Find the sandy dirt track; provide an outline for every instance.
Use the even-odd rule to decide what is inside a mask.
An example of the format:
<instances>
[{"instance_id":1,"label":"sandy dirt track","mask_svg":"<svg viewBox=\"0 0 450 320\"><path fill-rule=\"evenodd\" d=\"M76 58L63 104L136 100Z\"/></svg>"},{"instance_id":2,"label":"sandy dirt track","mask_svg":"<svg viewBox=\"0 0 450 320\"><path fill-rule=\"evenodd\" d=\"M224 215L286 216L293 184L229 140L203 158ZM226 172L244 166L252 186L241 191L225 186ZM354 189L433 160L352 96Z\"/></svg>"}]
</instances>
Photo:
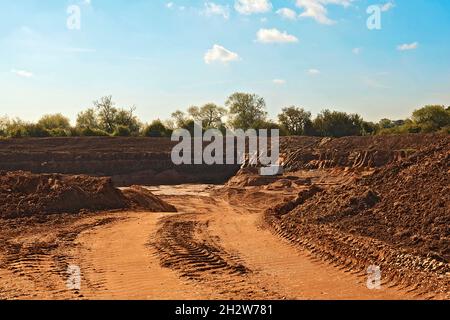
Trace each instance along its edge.
<instances>
[{"instance_id":1,"label":"sandy dirt track","mask_svg":"<svg viewBox=\"0 0 450 320\"><path fill-rule=\"evenodd\" d=\"M412 297L386 284L379 290L367 290L365 276L348 273L313 258L274 235L262 225L262 213L232 206L223 200L209 197L207 187L188 186L181 188L159 190L166 200L178 207L179 214L120 213L122 219L81 232L74 241L75 245L70 254L73 262L81 267L83 280L79 297L91 299L403 299Z\"/></svg>"}]
</instances>

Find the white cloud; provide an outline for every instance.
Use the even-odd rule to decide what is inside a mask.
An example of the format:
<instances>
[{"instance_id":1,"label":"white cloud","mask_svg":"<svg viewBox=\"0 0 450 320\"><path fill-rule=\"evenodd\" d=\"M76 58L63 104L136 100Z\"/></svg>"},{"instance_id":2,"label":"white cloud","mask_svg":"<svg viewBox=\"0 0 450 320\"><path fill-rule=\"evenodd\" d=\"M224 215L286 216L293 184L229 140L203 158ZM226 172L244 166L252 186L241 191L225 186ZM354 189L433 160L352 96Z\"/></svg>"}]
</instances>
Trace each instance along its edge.
<instances>
[{"instance_id":1,"label":"white cloud","mask_svg":"<svg viewBox=\"0 0 450 320\"><path fill-rule=\"evenodd\" d=\"M300 17L311 18L322 24L329 25L335 24L336 22L328 17L328 13L327 6L331 4L338 5L345 7L349 6L353 0L296 0L297 7L304 9L304 12L300 14Z\"/></svg>"},{"instance_id":2,"label":"white cloud","mask_svg":"<svg viewBox=\"0 0 450 320\"><path fill-rule=\"evenodd\" d=\"M386 12L395 7L395 4L392 2L389 2L385 3L385 4L381 6L381 10L384 12Z\"/></svg>"},{"instance_id":3,"label":"white cloud","mask_svg":"<svg viewBox=\"0 0 450 320\"><path fill-rule=\"evenodd\" d=\"M168 2L166 5L166 7L170 9L174 7L174 3L172 2Z\"/></svg>"},{"instance_id":4,"label":"white cloud","mask_svg":"<svg viewBox=\"0 0 450 320\"><path fill-rule=\"evenodd\" d=\"M236 0L235 3L235 10L241 14L248 15L254 14L257 13L264 13L269 11L272 9L272 5L270 1L266 0Z\"/></svg>"},{"instance_id":5,"label":"white cloud","mask_svg":"<svg viewBox=\"0 0 450 320\"><path fill-rule=\"evenodd\" d=\"M418 42L413 42L415 43L406 44L402 44L397 47L397 50L402 51L414 50L418 48L419 44Z\"/></svg>"},{"instance_id":6,"label":"white cloud","mask_svg":"<svg viewBox=\"0 0 450 320\"><path fill-rule=\"evenodd\" d=\"M274 78L273 83L277 85L282 85L286 84L286 80L280 79L275 79Z\"/></svg>"},{"instance_id":7,"label":"white cloud","mask_svg":"<svg viewBox=\"0 0 450 320\"><path fill-rule=\"evenodd\" d=\"M238 54L231 51L227 49L222 46L215 44L214 46L205 53L204 60L206 64L210 64L214 62L218 62L226 64L226 63L240 60L240 58Z\"/></svg>"},{"instance_id":8,"label":"white cloud","mask_svg":"<svg viewBox=\"0 0 450 320\"><path fill-rule=\"evenodd\" d=\"M352 51L355 55L359 55L362 51L362 48L356 47L358 48L354 48Z\"/></svg>"},{"instance_id":9,"label":"white cloud","mask_svg":"<svg viewBox=\"0 0 450 320\"><path fill-rule=\"evenodd\" d=\"M229 6L225 6L216 4L212 2L205 2L205 7L204 14L207 16L217 15L221 16L225 19L229 19L230 15L230 10Z\"/></svg>"},{"instance_id":10,"label":"white cloud","mask_svg":"<svg viewBox=\"0 0 450 320\"><path fill-rule=\"evenodd\" d=\"M23 70L18 70L12 69L11 72L20 77L27 78L32 78L34 76L32 72L27 71Z\"/></svg>"},{"instance_id":11,"label":"white cloud","mask_svg":"<svg viewBox=\"0 0 450 320\"><path fill-rule=\"evenodd\" d=\"M287 33L286 31L282 32L277 29L260 29L257 34L257 40L255 41L262 43L294 43L298 42L298 38L294 36Z\"/></svg>"},{"instance_id":12,"label":"white cloud","mask_svg":"<svg viewBox=\"0 0 450 320\"><path fill-rule=\"evenodd\" d=\"M312 76L319 75L321 72L317 69L309 69L308 72L308 74Z\"/></svg>"},{"instance_id":13,"label":"white cloud","mask_svg":"<svg viewBox=\"0 0 450 320\"><path fill-rule=\"evenodd\" d=\"M297 14L294 10L287 8L282 8L276 11L276 13L282 17L286 19L292 20L296 20L297 18Z\"/></svg>"}]
</instances>

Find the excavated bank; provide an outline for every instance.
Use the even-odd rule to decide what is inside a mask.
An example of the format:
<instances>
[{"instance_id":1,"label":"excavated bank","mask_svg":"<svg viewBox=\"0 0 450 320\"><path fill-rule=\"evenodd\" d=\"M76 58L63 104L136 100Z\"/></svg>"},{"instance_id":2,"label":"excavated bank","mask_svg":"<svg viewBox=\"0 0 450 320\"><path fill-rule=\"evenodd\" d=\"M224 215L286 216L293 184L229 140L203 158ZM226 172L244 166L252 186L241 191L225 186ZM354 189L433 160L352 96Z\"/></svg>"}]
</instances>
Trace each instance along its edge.
<instances>
[{"instance_id":1,"label":"excavated bank","mask_svg":"<svg viewBox=\"0 0 450 320\"><path fill-rule=\"evenodd\" d=\"M322 190L313 186L302 192L297 199L275 206L267 211L266 219L279 234L294 242L306 247L318 255L333 262L362 270L373 264L380 266L384 273L397 280L406 286L417 286L417 288L446 296L450 290L450 150L450 144L448 140L439 141L405 159L376 170L373 174L362 178L348 184Z\"/></svg>"}]
</instances>

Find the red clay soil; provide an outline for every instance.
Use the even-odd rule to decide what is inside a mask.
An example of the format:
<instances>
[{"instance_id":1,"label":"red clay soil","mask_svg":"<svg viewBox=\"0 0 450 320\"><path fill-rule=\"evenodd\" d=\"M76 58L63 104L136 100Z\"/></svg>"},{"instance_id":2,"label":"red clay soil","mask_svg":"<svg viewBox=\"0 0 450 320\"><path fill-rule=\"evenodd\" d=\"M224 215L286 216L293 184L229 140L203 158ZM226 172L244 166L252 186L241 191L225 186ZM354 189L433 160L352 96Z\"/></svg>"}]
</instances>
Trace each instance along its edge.
<instances>
[{"instance_id":1,"label":"red clay soil","mask_svg":"<svg viewBox=\"0 0 450 320\"><path fill-rule=\"evenodd\" d=\"M133 208L139 210L143 208L147 211L156 212L177 212L176 208L153 194L148 190L140 186L133 186L123 190L122 193L128 200L129 205Z\"/></svg>"},{"instance_id":2,"label":"red clay soil","mask_svg":"<svg viewBox=\"0 0 450 320\"><path fill-rule=\"evenodd\" d=\"M81 175L39 174L34 174L27 172L19 171L17 172L0 172L0 218L7 218L22 217L45 214L76 213L83 211L92 211L122 209L134 208L150 211L174 211L175 208L162 201L145 189L135 188L124 193L114 187L110 178L100 178Z\"/></svg>"},{"instance_id":3,"label":"red clay soil","mask_svg":"<svg viewBox=\"0 0 450 320\"><path fill-rule=\"evenodd\" d=\"M326 259L349 266L358 264L362 270L372 264L380 265L383 271L406 285L421 282L421 286L448 295L450 287L450 144L446 138L404 160L390 164L375 171L372 175L364 177L346 185L324 189L313 186L300 193L297 199L285 203L268 210L267 219L278 233L301 245L305 246Z\"/></svg>"},{"instance_id":4,"label":"red clay soil","mask_svg":"<svg viewBox=\"0 0 450 320\"><path fill-rule=\"evenodd\" d=\"M417 135L413 134L409 135L374 136L358 137L346 137L337 139L329 138L299 137L286 137L281 139L280 144L280 150L283 157L285 167L287 170L316 169L339 167L364 168L375 167L381 167L393 162L406 158L426 146L435 144L439 141L448 143L450 139L448 135L430 134L423 134Z\"/></svg>"}]
</instances>

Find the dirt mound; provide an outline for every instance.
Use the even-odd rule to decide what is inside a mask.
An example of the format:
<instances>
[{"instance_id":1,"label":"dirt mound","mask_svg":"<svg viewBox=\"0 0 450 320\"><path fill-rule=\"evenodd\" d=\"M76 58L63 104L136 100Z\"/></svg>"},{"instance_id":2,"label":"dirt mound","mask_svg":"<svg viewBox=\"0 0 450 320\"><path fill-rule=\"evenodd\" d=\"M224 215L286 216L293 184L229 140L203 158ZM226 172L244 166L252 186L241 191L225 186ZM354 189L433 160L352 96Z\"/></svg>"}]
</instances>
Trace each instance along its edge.
<instances>
[{"instance_id":1,"label":"dirt mound","mask_svg":"<svg viewBox=\"0 0 450 320\"><path fill-rule=\"evenodd\" d=\"M20 171L16 172L0 172L0 218L6 218L23 217L44 214L77 213L83 210L92 211L120 209L124 209L137 207L151 211L164 207L161 202L153 201L142 201L146 197L151 198L148 193L128 192L125 196L120 190L115 188L109 178L100 178L81 175L76 176L55 174L34 174L27 172Z\"/></svg>"},{"instance_id":2,"label":"dirt mound","mask_svg":"<svg viewBox=\"0 0 450 320\"><path fill-rule=\"evenodd\" d=\"M298 242L305 243L332 260L347 264L355 263L366 267L372 263L383 266L384 270L399 275L400 271L407 270L412 277L421 277L423 271L434 273L439 281L428 281L433 286L444 283L449 289L450 254L450 144L447 140L439 142L403 160L376 170L372 175L361 178L352 183L327 189L322 192L309 192L306 201L296 201L280 205L268 211L268 219L281 234ZM403 281L409 277L402 273Z\"/></svg>"},{"instance_id":3,"label":"dirt mound","mask_svg":"<svg viewBox=\"0 0 450 320\"><path fill-rule=\"evenodd\" d=\"M156 196L148 190L142 187L138 186L133 186L123 190L123 194L128 200L131 207L137 209L144 208L149 211L156 212L177 212L175 207L162 200Z\"/></svg>"},{"instance_id":4,"label":"dirt mound","mask_svg":"<svg viewBox=\"0 0 450 320\"><path fill-rule=\"evenodd\" d=\"M230 187L247 187L262 186L270 184L276 182L279 178L275 176L263 176L259 174L259 169L255 167L250 167L246 168L240 169L236 175L230 179L226 185Z\"/></svg>"}]
</instances>

